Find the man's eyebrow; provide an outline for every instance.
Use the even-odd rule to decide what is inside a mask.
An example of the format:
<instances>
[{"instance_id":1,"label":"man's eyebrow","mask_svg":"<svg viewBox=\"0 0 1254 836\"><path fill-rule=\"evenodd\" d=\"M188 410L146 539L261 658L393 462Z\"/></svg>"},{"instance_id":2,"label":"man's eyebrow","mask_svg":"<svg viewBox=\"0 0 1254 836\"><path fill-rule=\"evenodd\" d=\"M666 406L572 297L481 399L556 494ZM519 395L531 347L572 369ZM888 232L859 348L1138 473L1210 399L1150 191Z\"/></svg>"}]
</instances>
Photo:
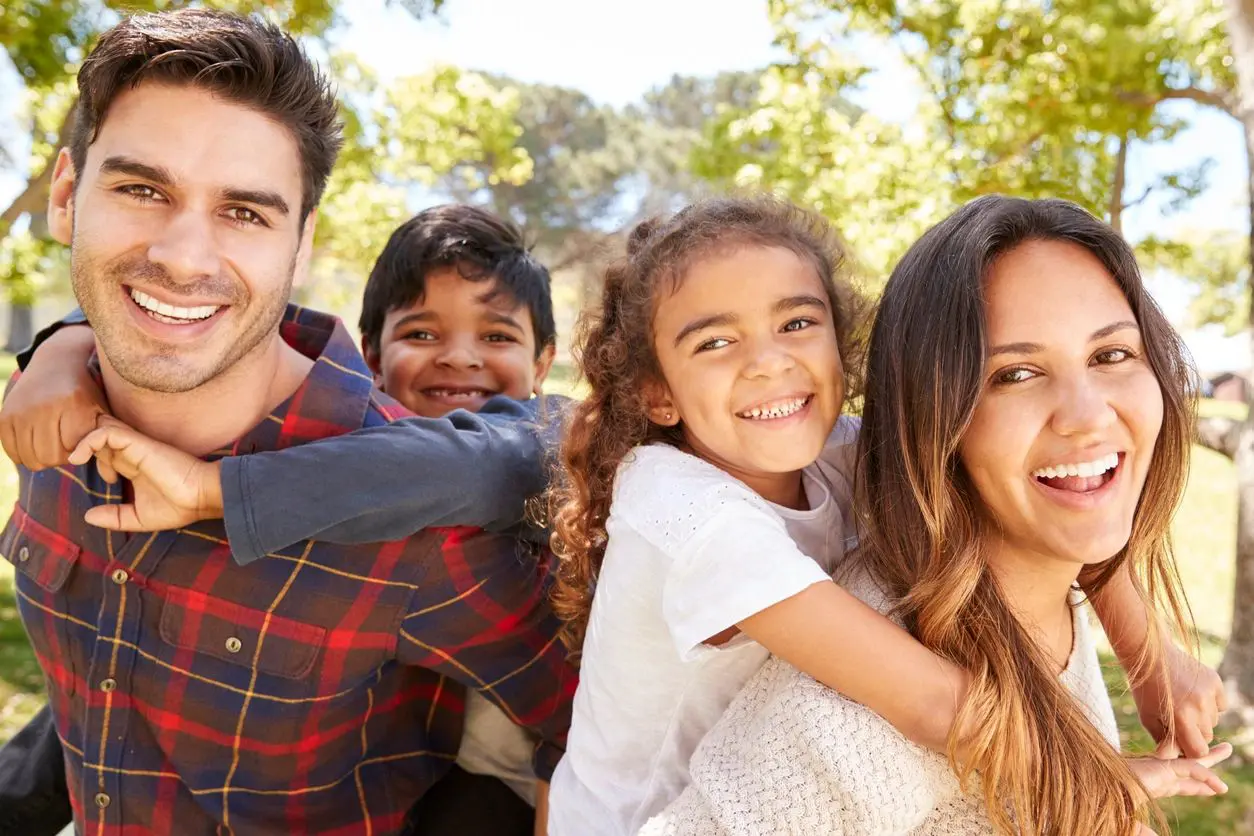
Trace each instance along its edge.
<instances>
[{"instance_id":1,"label":"man's eyebrow","mask_svg":"<svg viewBox=\"0 0 1254 836\"><path fill-rule=\"evenodd\" d=\"M222 198L230 202L249 203L254 205L271 209L285 216L290 214L290 209L286 201L277 193L272 191L236 188L229 187L222 190Z\"/></svg>"},{"instance_id":2,"label":"man's eyebrow","mask_svg":"<svg viewBox=\"0 0 1254 836\"><path fill-rule=\"evenodd\" d=\"M101 163L100 172L106 174L121 174L139 177L164 186L173 185L176 181L169 170L161 166L153 166L125 156L115 155L107 158Z\"/></svg>"},{"instance_id":3,"label":"man's eyebrow","mask_svg":"<svg viewBox=\"0 0 1254 836\"><path fill-rule=\"evenodd\" d=\"M691 321L681 329L675 338L674 344L677 348L687 337L694 333L711 327L731 325L738 321L738 317L731 313L722 313L702 317Z\"/></svg>"}]
</instances>

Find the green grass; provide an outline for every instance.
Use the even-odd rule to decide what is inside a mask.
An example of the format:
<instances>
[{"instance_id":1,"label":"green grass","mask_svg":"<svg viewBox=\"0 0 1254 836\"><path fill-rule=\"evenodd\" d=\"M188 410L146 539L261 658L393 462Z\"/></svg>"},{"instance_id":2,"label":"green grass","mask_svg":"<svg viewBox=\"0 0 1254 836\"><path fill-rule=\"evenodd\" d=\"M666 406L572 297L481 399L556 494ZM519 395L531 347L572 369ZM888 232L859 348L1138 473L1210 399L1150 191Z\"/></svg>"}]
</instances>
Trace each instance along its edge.
<instances>
[{"instance_id":1,"label":"green grass","mask_svg":"<svg viewBox=\"0 0 1254 836\"><path fill-rule=\"evenodd\" d=\"M1234 467L1221 455L1195 446L1187 492L1174 524L1178 565L1199 628L1203 635L1203 656L1209 664L1217 664L1231 621L1236 509ZM0 741L6 740L27 722L43 703L42 677L17 616L10 563L0 559ZM1229 795L1216 799L1180 799L1163 805L1176 835L1183 836L1225 836L1254 833L1254 764L1247 763L1223 769L1221 774L1230 787ZM1105 668L1126 751L1146 752L1152 747L1139 723L1121 671L1110 663ZM0 455L0 508L10 508L16 496L16 474L7 459ZM570 365L555 366L547 387L547 391L579 394ZM1203 414L1245 417L1230 404L1204 403ZM13 360L0 354L0 371L6 374Z\"/></svg>"}]
</instances>

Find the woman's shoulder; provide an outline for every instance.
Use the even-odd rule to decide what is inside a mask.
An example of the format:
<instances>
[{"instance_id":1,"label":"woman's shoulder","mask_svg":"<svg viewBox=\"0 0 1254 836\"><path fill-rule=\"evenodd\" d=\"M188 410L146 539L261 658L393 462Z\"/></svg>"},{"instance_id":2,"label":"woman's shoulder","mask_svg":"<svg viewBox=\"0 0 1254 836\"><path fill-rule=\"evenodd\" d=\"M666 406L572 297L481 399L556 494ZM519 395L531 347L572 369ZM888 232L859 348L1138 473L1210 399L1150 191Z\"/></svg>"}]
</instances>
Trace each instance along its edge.
<instances>
[{"instance_id":1,"label":"woman's shoulder","mask_svg":"<svg viewBox=\"0 0 1254 836\"><path fill-rule=\"evenodd\" d=\"M784 531L783 522L767 502L745 484L699 458L670 446L658 444L638 446L631 451L620 466L615 481L611 514L663 548L668 550L680 547L715 520L735 520L741 523L757 518Z\"/></svg>"}]
</instances>

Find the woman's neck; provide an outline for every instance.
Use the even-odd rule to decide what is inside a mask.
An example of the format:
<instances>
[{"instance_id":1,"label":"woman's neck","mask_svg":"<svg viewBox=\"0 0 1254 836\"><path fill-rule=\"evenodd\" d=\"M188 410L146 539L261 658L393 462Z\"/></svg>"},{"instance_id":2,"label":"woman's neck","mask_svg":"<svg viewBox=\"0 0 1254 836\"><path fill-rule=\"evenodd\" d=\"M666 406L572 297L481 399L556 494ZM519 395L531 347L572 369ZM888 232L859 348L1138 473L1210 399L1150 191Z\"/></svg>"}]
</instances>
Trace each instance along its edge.
<instances>
[{"instance_id":1,"label":"woman's neck","mask_svg":"<svg viewBox=\"0 0 1254 836\"><path fill-rule=\"evenodd\" d=\"M999 544L989 558L989 564L1008 605L1024 627L1061 672L1068 665L1073 643L1073 616L1070 594L1082 568L1077 564L1040 555L1019 553L1004 544Z\"/></svg>"}]
</instances>

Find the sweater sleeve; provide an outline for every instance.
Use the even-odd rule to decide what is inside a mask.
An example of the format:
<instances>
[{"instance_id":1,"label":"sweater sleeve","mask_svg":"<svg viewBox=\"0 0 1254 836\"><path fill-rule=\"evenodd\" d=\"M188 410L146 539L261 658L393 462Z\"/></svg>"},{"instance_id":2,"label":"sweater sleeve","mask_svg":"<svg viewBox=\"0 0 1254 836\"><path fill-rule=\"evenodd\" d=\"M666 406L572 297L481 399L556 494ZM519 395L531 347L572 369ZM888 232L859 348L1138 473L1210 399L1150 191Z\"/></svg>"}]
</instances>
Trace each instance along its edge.
<instances>
[{"instance_id":1,"label":"sweater sleeve","mask_svg":"<svg viewBox=\"0 0 1254 836\"><path fill-rule=\"evenodd\" d=\"M560 406L555 399L540 420L532 403L495 398L478 414L458 410L442 418L410 418L287 449L223 459L221 476L226 530L234 556L241 565L306 538L346 544L400 540L428 527L465 525L492 530L505 530L523 521L525 500L545 490L547 480L546 451L556 444L560 425Z\"/></svg>"}]
</instances>

